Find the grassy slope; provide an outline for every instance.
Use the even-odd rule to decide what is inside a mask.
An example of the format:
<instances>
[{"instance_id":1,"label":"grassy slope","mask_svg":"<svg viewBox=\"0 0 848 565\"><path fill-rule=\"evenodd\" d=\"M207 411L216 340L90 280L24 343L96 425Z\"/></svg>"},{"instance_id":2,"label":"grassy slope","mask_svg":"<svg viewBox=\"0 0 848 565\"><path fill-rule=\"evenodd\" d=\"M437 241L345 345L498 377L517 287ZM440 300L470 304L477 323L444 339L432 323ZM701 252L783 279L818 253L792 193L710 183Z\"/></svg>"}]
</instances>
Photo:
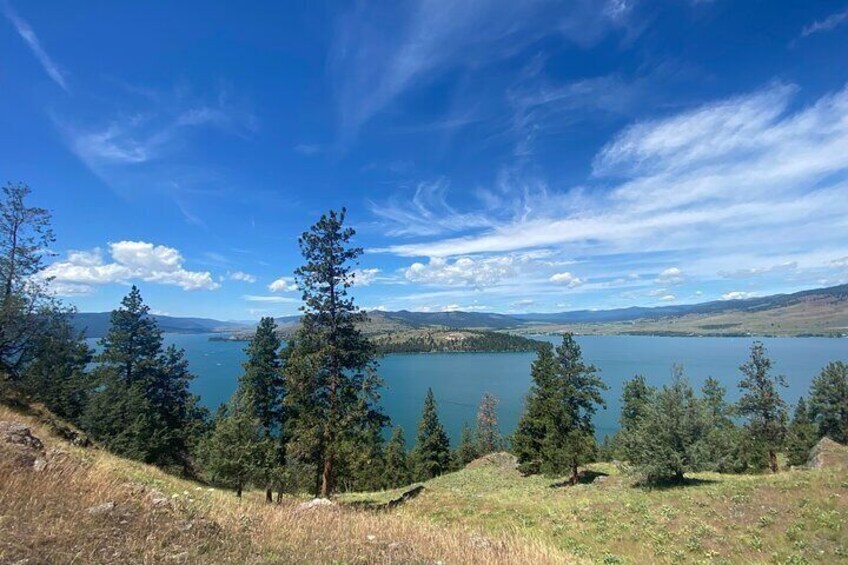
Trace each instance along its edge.
<instances>
[{"instance_id":1,"label":"grassy slope","mask_svg":"<svg viewBox=\"0 0 848 565\"><path fill-rule=\"evenodd\" d=\"M721 562L848 563L848 470L789 471L775 476L732 476L699 473L688 486L659 490L636 489L611 465L594 465L590 469L610 474L604 481L572 487L555 486L559 481L538 477L524 478L507 466L475 463L464 470L429 481L423 494L395 510L380 512L343 508L296 512L297 499L287 499L282 506L264 506L260 493L251 493L241 502L231 494L172 477L151 467L117 458L101 451L72 447L55 437L35 419L0 406L0 418L29 424L48 449L59 448L66 454L51 456L46 470L39 473L16 466L0 446L0 564L28 558L34 563L123 563L127 562L306 563L542 563L587 562L632 563ZM341 501L389 499L393 493L365 493L340 496ZM111 500L118 506L109 513L91 514L88 509ZM151 504L157 490L169 501L164 509Z\"/></svg>"},{"instance_id":2,"label":"grassy slope","mask_svg":"<svg viewBox=\"0 0 848 565\"><path fill-rule=\"evenodd\" d=\"M427 482L427 491L397 511L398 515L432 524L465 526L485 532L506 530L593 562L620 563L748 563L767 562L790 563L848 563L848 470L794 471L771 476L696 474L685 487L647 490L635 487L611 465L590 465L591 470L610 474L603 482L572 487L555 486L562 482L541 477L522 478L515 470L491 465L480 465ZM350 497L380 499L379 494Z\"/></svg>"},{"instance_id":3,"label":"grassy slope","mask_svg":"<svg viewBox=\"0 0 848 565\"><path fill-rule=\"evenodd\" d=\"M439 526L416 518L344 508L295 511L301 500L287 498L281 506L264 506L261 493L251 493L241 502L231 494L177 479L151 467L121 459L99 450L75 448L55 437L36 419L0 406L0 419L28 424L47 450L58 449L65 453L49 455L47 469L38 473L15 462L8 447L0 445L0 563L403 563L574 563L563 553L506 532L484 537L462 526ZM109 512L91 513L88 509L112 501L117 506ZM169 501L165 507L152 503L158 495Z\"/></svg>"}]
</instances>

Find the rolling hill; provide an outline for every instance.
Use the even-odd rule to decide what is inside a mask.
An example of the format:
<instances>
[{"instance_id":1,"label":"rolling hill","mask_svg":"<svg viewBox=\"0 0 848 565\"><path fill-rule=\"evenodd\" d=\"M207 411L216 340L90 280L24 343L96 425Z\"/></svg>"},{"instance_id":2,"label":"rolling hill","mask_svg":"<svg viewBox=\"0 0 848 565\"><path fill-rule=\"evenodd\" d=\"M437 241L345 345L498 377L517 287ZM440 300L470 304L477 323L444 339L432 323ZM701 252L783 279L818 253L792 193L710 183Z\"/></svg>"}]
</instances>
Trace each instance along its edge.
<instances>
[{"instance_id":1,"label":"rolling hill","mask_svg":"<svg viewBox=\"0 0 848 565\"><path fill-rule=\"evenodd\" d=\"M501 314L497 313L453 311L447 312L369 311L369 321L363 329L369 336L432 328L506 331L523 333L571 331L584 334L742 335L848 335L848 284L832 287L746 299L713 301L699 304L652 307L635 307L606 310L582 310L554 313ZM184 318L158 315L154 317L165 333L218 333L245 336L252 331L252 325L204 318ZM109 327L108 313L75 313L73 320L75 327L90 337L101 337ZM298 326L298 315L276 318L282 333L287 336Z\"/></svg>"}]
</instances>

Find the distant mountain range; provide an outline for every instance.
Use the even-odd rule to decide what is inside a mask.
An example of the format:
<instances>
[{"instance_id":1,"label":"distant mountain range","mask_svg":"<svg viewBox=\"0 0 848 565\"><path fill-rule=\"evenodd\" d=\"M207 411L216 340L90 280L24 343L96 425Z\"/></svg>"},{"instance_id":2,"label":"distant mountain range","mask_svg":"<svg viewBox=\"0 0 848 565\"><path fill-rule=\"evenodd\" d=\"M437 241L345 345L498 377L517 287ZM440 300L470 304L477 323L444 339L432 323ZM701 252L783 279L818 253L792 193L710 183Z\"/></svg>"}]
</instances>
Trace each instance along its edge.
<instances>
[{"instance_id":1,"label":"distant mountain range","mask_svg":"<svg viewBox=\"0 0 848 565\"><path fill-rule=\"evenodd\" d=\"M160 315L153 315L160 329L166 333L184 333L188 334L207 333L223 333L241 330L250 329L252 325L235 322L226 322L204 318L198 318L176 317ZM111 312L101 312L99 313L75 313L72 318L72 324L76 330L84 332L86 337L95 338L103 337L109 329Z\"/></svg>"},{"instance_id":2,"label":"distant mountain range","mask_svg":"<svg viewBox=\"0 0 848 565\"><path fill-rule=\"evenodd\" d=\"M403 310L394 312L372 311L366 332L372 334L432 327L523 331L574 331L581 333L704 335L835 335L848 334L848 284L794 293L744 299L715 301L698 304L654 307L635 307L607 310L584 310L556 313L503 314L472 312L412 312ZM156 315L155 319L164 332L179 333L226 333L249 332L253 326L239 322L227 322L203 318L186 318ZM110 317L108 313L79 313L74 316L73 325L90 337L102 337L108 329ZM298 323L299 316L289 316L276 319L282 330L292 330Z\"/></svg>"}]
</instances>

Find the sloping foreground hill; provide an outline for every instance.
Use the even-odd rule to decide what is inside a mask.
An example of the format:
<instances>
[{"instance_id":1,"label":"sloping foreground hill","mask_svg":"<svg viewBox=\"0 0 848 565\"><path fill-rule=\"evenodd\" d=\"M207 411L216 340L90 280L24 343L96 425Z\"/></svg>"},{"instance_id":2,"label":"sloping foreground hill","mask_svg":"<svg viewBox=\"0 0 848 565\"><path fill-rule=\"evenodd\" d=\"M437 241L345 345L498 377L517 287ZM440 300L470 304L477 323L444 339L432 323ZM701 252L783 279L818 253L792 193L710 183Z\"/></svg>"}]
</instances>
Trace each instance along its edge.
<instances>
[{"instance_id":1,"label":"sloping foreground hill","mask_svg":"<svg viewBox=\"0 0 848 565\"><path fill-rule=\"evenodd\" d=\"M382 511L363 509L397 497L397 492L347 494L338 498L344 504L301 509L302 500L289 498L280 506L264 506L261 493L251 493L241 502L231 494L172 477L151 467L117 458L97 449L75 447L53 435L40 420L0 406L0 559L0 563L474 563L484 564L615 563L848 563L848 473L842 465L762 476L694 475L684 487L648 490L637 488L611 464L594 465L583 471L584 483L570 488L558 480L519 475L509 454L496 454L474 462L465 469L425 483L423 492L404 504ZM831 445L831 461L846 461L845 447Z\"/></svg>"},{"instance_id":2,"label":"sloping foreground hill","mask_svg":"<svg viewBox=\"0 0 848 565\"><path fill-rule=\"evenodd\" d=\"M684 486L649 490L632 486L632 480L610 464L593 464L583 472L584 484L565 486L562 480L520 476L507 454L496 454L474 462L461 472L444 475L425 484L425 492L396 510L397 517L448 526L469 528L488 534L505 529L525 538L549 544L565 554L594 563L848 563L848 466L789 471L773 475L724 475L712 473L693 474ZM395 493L345 494L347 500L379 502L392 497ZM834 444L839 451L830 455L833 460L848 462L848 448Z\"/></svg>"},{"instance_id":3,"label":"sloping foreground hill","mask_svg":"<svg viewBox=\"0 0 848 565\"><path fill-rule=\"evenodd\" d=\"M298 510L302 500L288 499L280 506L263 504L259 493L251 493L241 502L231 494L169 476L152 467L124 460L97 449L75 447L53 435L39 420L0 406L0 459L0 563L169 563L222 563L245 564L274 563L541 563L579 562L545 544L506 532L483 535L467 528L433 524L428 520L337 506Z\"/></svg>"}]
</instances>

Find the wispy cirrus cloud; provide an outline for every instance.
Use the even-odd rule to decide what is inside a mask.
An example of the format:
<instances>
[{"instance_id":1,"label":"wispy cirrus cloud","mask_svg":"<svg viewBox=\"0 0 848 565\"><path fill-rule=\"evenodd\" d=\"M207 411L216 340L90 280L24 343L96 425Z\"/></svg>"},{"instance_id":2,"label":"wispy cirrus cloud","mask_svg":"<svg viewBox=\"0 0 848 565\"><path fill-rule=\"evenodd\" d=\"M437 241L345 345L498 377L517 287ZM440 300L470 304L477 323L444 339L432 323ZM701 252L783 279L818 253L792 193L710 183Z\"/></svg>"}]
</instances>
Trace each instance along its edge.
<instances>
[{"instance_id":1,"label":"wispy cirrus cloud","mask_svg":"<svg viewBox=\"0 0 848 565\"><path fill-rule=\"evenodd\" d=\"M848 8L846 8L841 11L833 13L822 20L815 21L805 26L804 27L801 32L801 37L807 37L814 34L830 31L838 27L848 23Z\"/></svg>"},{"instance_id":2,"label":"wispy cirrus cloud","mask_svg":"<svg viewBox=\"0 0 848 565\"><path fill-rule=\"evenodd\" d=\"M776 82L749 94L710 103L666 117L632 124L609 141L594 159L592 174L579 189L524 193L525 205L512 207L509 217L487 212L488 207L457 211L453 216L440 218L441 225L462 224L464 231L459 236L444 230L429 237L422 231L415 242L399 243L377 250L404 257L428 257L415 268L428 273L431 264L453 266L461 259L475 262L479 256L493 263L514 253L545 249L564 260L581 257L581 266L601 285L623 266L610 262L611 257L645 258L645 278L625 283L647 285L653 277L661 285L680 285L708 278L716 280L748 274L779 274L780 265L790 265L792 271L834 269L832 261L848 252L848 226L848 96L847 87L797 109L793 104L798 90L795 86ZM407 207L409 225L426 221L425 216L414 217L415 207ZM479 219L477 227L463 220L470 217ZM560 272L551 265L548 277ZM663 266L650 273L651 263ZM680 266L667 266L676 257ZM544 267L534 266L535 272L544 272Z\"/></svg>"},{"instance_id":3,"label":"wispy cirrus cloud","mask_svg":"<svg viewBox=\"0 0 848 565\"><path fill-rule=\"evenodd\" d=\"M460 68L479 68L509 57L542 37L553 35L565 37L582 47L591 46L615 29L629 29L634 3L623 0L571 0L567 2L513 2L505 0L484 0L465 2L446 0L418 0L410 3L360 4L339 21L337 37L330 60L337 87L341 138L352 138L361 126L413 87L440 74Z\"/></svg>"},{"instance_id":4,"label":"wispy cirrus cloud","mask_svg":"<svg viewBox=\"0 0 848 565\"><path fill-rule=\"evenodd\" d=\"M43 47L40 40L31 26L21 17L17 13L12 7L8 0L3 0L1 4L4 14L14 26L17 32L29 47L49 77L58 85L67 92L69 89L66 78L66 73L59 66L49 55Z\"/></svg>"},{"instance_id":5,"label":"wispy cirrus cloud","mask_svg":"<svg viewBox=\"0 0 848 565\"><path fill-rule=\"evenodd\" d=\"M561 206L533 207L533 211L461 237L392 245L383 250L402 256L446 257L479 253L493 253L554 246L579 248L589 240L597 250L624 252L673 249L691 245L702 248L707 240L720 252L737 243L741 234L765 234L782 227L776 235L782 240L822 240L827 230L812 230L811 222L825 222L833 227L842 226L848 168L848 88L827 96L793 113L787 110L796 88L778 83L753 94L711 104L664 119L640 123L624 130L597 155L593 182L602 186L613 182L608 190L581 191L584 197L582 209L573 212ZM564 203L573 197L571 191L558 193ZM805 229L790 231L789 226Z\"/></svg>"}]
</instances>

